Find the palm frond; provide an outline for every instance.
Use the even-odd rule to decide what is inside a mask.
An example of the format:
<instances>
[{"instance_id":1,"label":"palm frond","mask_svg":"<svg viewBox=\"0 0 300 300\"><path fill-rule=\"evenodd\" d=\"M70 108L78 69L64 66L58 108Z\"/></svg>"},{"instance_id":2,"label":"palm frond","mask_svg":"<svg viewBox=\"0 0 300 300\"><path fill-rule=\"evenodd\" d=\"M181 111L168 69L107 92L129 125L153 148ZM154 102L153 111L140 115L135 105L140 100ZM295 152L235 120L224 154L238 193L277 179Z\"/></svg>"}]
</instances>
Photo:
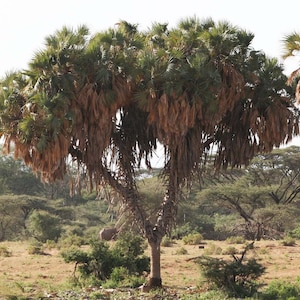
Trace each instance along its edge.
<instances>
[{"instance_id":1,"label":"palm frond","mask_svg":"<svg viewBox=\"0 0 300 300\"><path fill-rule=\"evenodd\" d=\"M285 59L292 56L295 56L298 51L300 51L300 34L296 32L292 32L294 33L289 34L284 37L282 41L283 45L283 52L282 57Z\"/></svg>"}]
</instances>

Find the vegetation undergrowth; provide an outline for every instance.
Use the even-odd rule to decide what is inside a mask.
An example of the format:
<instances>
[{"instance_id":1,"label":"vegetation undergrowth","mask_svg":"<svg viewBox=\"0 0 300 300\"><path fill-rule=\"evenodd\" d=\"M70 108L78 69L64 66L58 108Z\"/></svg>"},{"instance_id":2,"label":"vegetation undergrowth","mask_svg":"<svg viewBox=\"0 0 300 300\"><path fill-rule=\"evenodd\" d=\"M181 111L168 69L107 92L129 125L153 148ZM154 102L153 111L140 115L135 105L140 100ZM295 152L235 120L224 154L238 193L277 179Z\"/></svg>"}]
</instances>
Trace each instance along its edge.
<instances>
[{"instance_id":1,"label":"vegetation undergrowth","mask_svg":"<svg viewBox=\"0 0 300 300\"><path fill-rule=\"evenodd\" d=\"M118 239L114 245L111 248L108 243L104 241L95 239L90 241L90 250L86 251L77 247L73 247L67 250L62 251L62 256L67 263L73 262L75 263L74 272L74 283L84 286L92 284L115 288L120 286L131 287L136 287L144 283L145 279L144 275L149 272L150 259L143 254L145 249L143 239L139 236L134 235L129 232L127 232L120 235ZM77 271L79 272L80 276L76 276Z\"/></svg>"},{"instance_id":2,"label":"vegetation undergrowth","mask_svg":"<svg viewBox=\"0 0 300 300\"><path fill-rule=\"evenodd\" d=\"M283 299L288 300L299 300L300 298L300 278L297 278L295 282L289 282L281 280L272 281L266 288L263 293L262 298L264 300L279 300Z\"/></svg>"},{"instance_id":3,"label":"vegetation undergrowth","mask_svg":"<svg viewBox=\"0 0 300 300\"><path fill-rule=\"evenodd\" d=\"M249 243L245 248L240 257L238 257L232 252L233 261L223 260L225 259L206 256L202 256L195 259L195 262L198 263L204 276L210 284L226 292L229 296L246 297L250 297L257 293L259 285L256 280L264 273L265 267L259 263L253 258L246 260L246 253L248 250L253 248L253 243Z\"/></svg>"}]
</instances>

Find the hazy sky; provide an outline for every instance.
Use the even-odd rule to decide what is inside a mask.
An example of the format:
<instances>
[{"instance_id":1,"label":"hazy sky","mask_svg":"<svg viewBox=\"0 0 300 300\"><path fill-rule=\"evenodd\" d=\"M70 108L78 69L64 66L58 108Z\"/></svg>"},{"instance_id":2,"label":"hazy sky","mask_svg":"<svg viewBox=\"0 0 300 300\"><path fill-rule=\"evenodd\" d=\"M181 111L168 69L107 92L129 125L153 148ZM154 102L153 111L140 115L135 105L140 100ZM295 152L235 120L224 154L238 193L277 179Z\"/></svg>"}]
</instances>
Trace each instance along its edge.
<instances>
[{"instance_id":1,"label":"hazy sky","mask_svg":"<svg viewBox=\"0 0 300 300\"><path fill-rule=\"evenodd\" d=\"M300 31L300 23L299 18L300 0L273 1L269 0L253 0L249 1L235 0L185 0L181 1L161 0L140 1L134 0L115 0L111 1L89 0L54 0L50 1L26 0L1 0L0 13L0 35L1 39L0 54L0 78L8 71L25 68L35 51L43 47L44 38L48 35L65 25L75 28L81 24L86 24L93 33L112 27L120 20L125 20L131 23L138 24L141 30L149 28L153 22L167 22L173 27L183 18L197 16L200 20L210 17L215 21L224 20L228 21L233 25L240 27L254 33L255 37L252 45L255 49L264 51L267 55L276 57L280 59L282 52L282 45L281 41L284 36L294 31ZM299 61L291 60L286 64L286 74L297 67Z\"/></svg>"},{"instance_id":2,"label":"hazy sky","mask_svg":"<svg viewBox=\"0 0 300 300\"><path fill-rule=\"evenodd\" d=\"M196 16L201 20L211 17L214 21L226 20L232 24L255 34L252 46L257 50L263 50L268 56L277 57L285 66L285 73L288 75L300 65L298 58L285 61L281 61L282 49L282 40L284 36L295 31L300 33L300 21L299 17L300 5L300 0L287 0L283 1L277 0L253 0L249 1L237 0L185 0L181 1L161 0L140 1L134 0L115 0L111 1L91 0L53 0L49 1L27 0L1 0L0 9L0 35L1 39L0 54L0 78L4 76L6 72L26 68L35 51L43 48L44 38L65 25L75 28L79 25L84 24L90 28L92 34L114 26L120 20L125 20L130 23L137 24L141 30L149 28L153 22L169 23L170 27L175 26L181 19ZM299 145L300 138L295 140Z\"/></svg>"}]
</instances>

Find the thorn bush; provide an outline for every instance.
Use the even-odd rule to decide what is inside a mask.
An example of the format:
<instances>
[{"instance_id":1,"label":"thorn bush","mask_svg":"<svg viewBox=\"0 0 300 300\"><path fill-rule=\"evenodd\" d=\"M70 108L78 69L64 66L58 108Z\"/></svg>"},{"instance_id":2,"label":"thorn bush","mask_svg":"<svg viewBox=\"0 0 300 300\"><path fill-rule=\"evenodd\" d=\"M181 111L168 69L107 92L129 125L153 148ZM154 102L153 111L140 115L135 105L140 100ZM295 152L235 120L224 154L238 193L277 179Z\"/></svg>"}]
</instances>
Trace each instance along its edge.
<instances>
[{"instance_id":1,"label":"thorn bush","mask_svg":"<svg viewBox=\"0 0 300 300\"><path fill-rule=\"evenodd\" d=\"M219 258L206 256L202 256L194 260L199 264L204 277L211 283L227 292L231 296L248 297L253 295L256 293L259 286L256 281L265 271L265 267L260 264L254 259L245 260L245 253L251 248L249 244L239 258L232 254L233 260L229 261Z\"/></svg>"}]
</instances>

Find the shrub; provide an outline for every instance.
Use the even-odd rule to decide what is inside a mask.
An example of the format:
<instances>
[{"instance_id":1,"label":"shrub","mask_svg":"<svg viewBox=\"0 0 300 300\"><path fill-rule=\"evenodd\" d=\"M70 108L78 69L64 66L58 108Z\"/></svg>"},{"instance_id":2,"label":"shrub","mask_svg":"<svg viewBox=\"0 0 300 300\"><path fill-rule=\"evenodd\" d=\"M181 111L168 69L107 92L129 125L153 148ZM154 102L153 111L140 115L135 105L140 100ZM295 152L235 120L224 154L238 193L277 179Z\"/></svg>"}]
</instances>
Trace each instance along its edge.
<instances>
[{"instance_id":1,"label":"shrub","mask_svg":"<svg viewBox=\"0 0 300 300\"><path fill-rule=\"evenodd\" d=\"M119 283L125 280L129 275L128 269L122 266L114 268L111 274L110 278L111 280L117 282L115 283Z\"/></svg>"},{"instance_id":2,"label":"shrub","mask_svg":"<svg viewBox=\"0 0 300 300\"><path fill-rule=\"evenodd\" d=\"M102 285L103 288L114 288L121 287L132 288L136 288L140 286L144 283L145 283L145 279L139 276L133 275L129 275L126 277L121 281L115 281L111 278L104 282Z\"/></svg>"},{"instance_id":3,"label":"shrub","mask_svg":"<svg viewBox=\"0 0 300 300\"><path fill-rule=\"evenodd\" d=\"M268 254L269 253L269 249L265 247L261 247L263 248L259 248L259 251L258 249L259 254L263 254L261 255Z\"/></svg>"},{"instance_id":4,"label":"shrub","mask_svg":"<svg viewBox=\"0 0 300 300\"><path fill-rule=\"evenodd\" d=\"M28 252L28 254L36 255L40 255L44 254L43 248L43 244L42 243L37 241L32 241L34 242L31 242L27 250Z\"/></svg>"},{"instance_id":5,"label":"shrub","mask_svg":"<svg viewBox=\"0 0 300 300\"><path fill-rule=\"evenodd\" d=\"M89 294L89 299L94 300L103 299L107 299L107 295L105 291L101 292L103 291L96 291Z\"/></svg>"},{"instance_id":6,"label":"shrub","mask_svg":"<svg viewBox=\"0 0 300 300\"><path fill-rule=\"evenodd\" d=\"M229 247L228 247L222 251L222 254L225 255L233 255L238 253L238 251L235 247L231 246Z\"/></svg>"},{"instance_id":7,"label":"shrub","mask_svg":"<svg viewBox=\"0 0 300 300\"><path fill-rule=\"evenodd\" d=\"M109 248L109 246L106 242L99 240L93 240L90 242L91 252L87 256L89 259L87 264L82 266L80 270L86 277L93 275L96 279L105 280L109 278L114 267L118 266L118 262L115 258L112 252Z\"/></svg>"},{"instance_id":8,"label":"shrub","mask_svg":"<svg viewBox=\"0 0 300 300\"><path fill-rule=\"evenodd\" d=\"M144 283L145 283L145 277L133 275L129 275L131 276L126 277L124 281L122 282L122 286L130 288L136 288L140 286Z\"/></svg>"},{"instance_id":9,"label":"shrub","mask_svg":"<svg viewBox=\"0 0 300 300\"><path fill-rule=\"evenodd\" d=\"M173 242L171 238L165 236L162 240L161 245L163 247L171 247L173 244Z\"/></svg>"},{"instance_id":10,"label":"shrub","mask_svg":"<svg viewBox=\"0 0 300 300\"><path fill-rule=\"evenodd\" d=\"M240 258L233 255L233 261L226 261L222 259L205 256L203 256L195 260L199 264L201 269L204 276L209 282L214 284L225 291L231 296L247 297L252 295L257 292L258 285L255 281L265 272L265 268L254 259L249 259L248 261L244 261L246 252L250 248L247 246L244 251Z\"/></svg>"},{"instance_id":11,"label":"shrub","mask_svg":"<svg viewBox=\"0 0 300 300\"><path fill-rule=\"evenodd\" d=\"M207 247L206 246L203 252L204 255L218 255L222 254L222 248L217 246L217 245L213 243L209 243Z\"/></svg>"},{"instance_id":12,"label":"shrub","mask_svg":"<svg viewBox=\"0 0 300 300\"><path fill-rule=\"evenodd\" d=\"M79 222L73 222L72 225L65 226L65 230L64 234L67 236L72 235L74 235L82 237L84 235L84 231L86 227L86 225Z\"/></svg>"},{"instance_id":13,"label":"shrub","mask_svg":"<svg viewBox=\"0 0 300 300\"><path fill-rule=\"evenodd\" d=\"M185 245L195 245L199 244L203 240L203 236L199 233L191 233L186 236L184 236L182 240Z\"/></svg>"},{"instance_id":14,"label":"shrub","mask_svg":"<svg viewBox=\"0 0 300 300\"><path fill-rule=\"evenodd\" d=\"M245 242L245 238L241 236L231 236L232 237L228 237L226 240L227 243L232 244L244 244Z\"/></svg>"},{"instance_id":15,"label":"shrub","mask_svg":"<svg viewBox=\"0 0 300 300\"><path fill-rule=\"evenodd\" d=\"M300 226L297 227L289 232L288 235L289 236L296 239L300 239Z\"/></svg>"},{"instance_id":16,"label":"shrub","mask_svg":"<svg viewBox=\"0 0 300 300\"><path fill-rule=\"evenodd\" d=\"M109 279L103 285L104 288L115 288L119 286L126 287L134 288L139 286L143 284L145 280L141 276L137 276L129 273L128 269L122 266L114 268Z\"/></svg>"},{"instance_id":17,"label":"shrub","mask_svg":"<svg viewBox=\"0 0 300 300\"><path fill-rule=\"evenodd\" d=\"M179 239L183 238L182 237L187 235L193 232L194 228L189 222L187 222L182 225L175 228L172 232L172 237Z\"/></svg>"},{"instance_id":18,"label":"shrub","mask_svg":"<svg viewBox=\"0 0 300 300\"><path fill-rule=\"evenodd\" d=\"M237 214L221 214L217 213L215 214L214 215L214 220L215 224L214 228L217 239L222 240L224 240L229 237L233 235L231 234L236 231L239 226L239 222L240 216Z\"/></svg>"},{"instance_id":19,"label":"shrub","mask_svg":"<svg viewBox=\"0 0 300 300\"><path fill-rule=\"evenodd\" d=\"M176 256L177 255L184 255L188 254L188 251L183 247L181 247L179 248L175 251Z\"/></svg>"},{"instance_id":20,"label":"shrub","mask_svg":"<svg viewBox=\"0 0 300 300\"><path fill-rule=\"evenodd\" d=\"M297 241L293 238L288 236L287 237L286 236L282 242L283 245L286 246L295 246L296 242Z\"/></svg>"},{"instance_id":21,"label":"shrub","mask_svg":"<svg viewBox=\"0 0 300 300\"><path fill-rule=\"evenodd\" d=\"M78 265L78 270L81 275L83 280L82 284L89 283L99 283L99 281L110 287L115 287L122 283L124 284L125 277L127 278L134 275L141 276L145 272L149 272L150 258L143 255L143 238L128 234L120 235L120 238L111 249L106 241L98 240L90 240L90 251L86 252L78 248L74 247L61 253L66 263L75 262L74 274L76 274L76 270Z\"/></svg>"},{"instance_id":22,"label":"shrub","mask_svg":"<svg viewBox=\"0 0 300 300\"><path fill-rule=\"evenodd\" d=\"M88 262L89 262L90 259L88 253L87 253L83 251L78 248L73 247L68 250L61 253L62 256L67 263L74 262L75 260L76 264L75 266L76 268L77 264L84 264Z\"/></svg>"},{"instance_id":23,"label":"shrub","mask_svg":"<svg viewBox=\"0 0 300 300\"><path fill-rule=\"evenodd\" d=\"M9 251L8 247L4 246L0 246L0 256L5 257L10 257L11 255L11 251Z\"/></svg>"},{"instance_id":24,"label":"shrub","mask_svg":"<svg viewBox=\"0 0 300 300\"><path fill-rule=\"evenodd\" d=\"M264 292L263 295L263 299L266 300L277 300L284 299L295 300L300 299L299 294L300 296L300 287L299 283L293 283L282 281L272 281L267 287Z\"/></svg>"},{"instance_id":25,"label":"shrub","mask_svg":"<svg viewBox=\"0 0 300 300\"><path fill-rule=\"evenodd\" d=\"M60 219L56 216L52 215L49 213L45 211L35 211L30 215L29 220L28 229L30 233L34 238L43 243L44 243L48 240L52 240L57 241L60 236L62 232L62 227L60 224Z\"/></svg>"},{"instance_id":26,"label":"shrub","mask_svg":"<svg viewBox=\"0 0 300 300\"><path fill-rule=\"evenodd\" d=\"M67 248L72 246L76 246L79 247L84 244L84 238L74 234L72 235L65 236L59 240L59 247L63 248Z\"/></svg>"},{"instance_id":27,"label":"shrub","mask_svg":"<svg viewBox=\"0 0 300 300\"><path fill-rule=\"evenodd\" d=\"M45 248L49 249L49 250L53 249L57 247L57 243L55 241L51 240L47 240L45 244Z\"/></svg>"},{"instance_id":28,"label":"shrub","mask_svg":"<svg viewBox=\"0 0 300 300\"><path fill-rule=\"evenodd\" d=\"M135 235L129 232L121 233L118 238L112 250L114 258L118 262L118 266L123 266L128 269L130 274L136 273L140 275L145 271L150 271L149 267L150 265L150 258L143 255L144 251L147 246L145 242L141 236Z\"/></svg>"}]
</instances>

